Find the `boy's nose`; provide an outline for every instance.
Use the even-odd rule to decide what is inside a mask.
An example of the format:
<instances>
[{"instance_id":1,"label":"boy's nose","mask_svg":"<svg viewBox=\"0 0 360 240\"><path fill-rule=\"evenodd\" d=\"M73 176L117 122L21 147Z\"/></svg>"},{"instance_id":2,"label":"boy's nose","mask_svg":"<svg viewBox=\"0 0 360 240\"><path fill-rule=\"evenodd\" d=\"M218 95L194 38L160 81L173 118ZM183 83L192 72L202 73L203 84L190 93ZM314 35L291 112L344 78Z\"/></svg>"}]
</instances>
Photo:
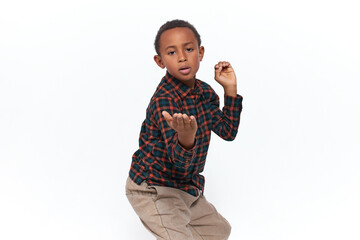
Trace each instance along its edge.
<instances>
[{"instance_id":1,"label":"boy's nose","mask_svg":"<svg viewBox=\"0 0 360 240\"><path fill-rule=\"evenodd\" d=\"M179 55L179 59L178 60L179 62L183 62L187 60L186 57L185 53L181 52Z\"/></svg>"}]
</instances>

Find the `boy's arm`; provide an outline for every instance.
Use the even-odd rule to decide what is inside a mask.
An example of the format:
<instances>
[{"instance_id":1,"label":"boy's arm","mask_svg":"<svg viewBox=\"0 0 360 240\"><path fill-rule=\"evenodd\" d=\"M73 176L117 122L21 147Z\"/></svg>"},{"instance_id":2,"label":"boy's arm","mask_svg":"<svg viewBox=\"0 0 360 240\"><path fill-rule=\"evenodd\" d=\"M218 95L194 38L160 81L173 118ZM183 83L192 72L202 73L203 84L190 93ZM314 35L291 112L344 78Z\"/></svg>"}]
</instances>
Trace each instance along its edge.
<instances>
[{"instance_id":1,"label":"boy's arm","mask_svg":"<svg viewBox=\"0 0 360 240\"><path fill-rule=\"evenodd\" d=\"M192 163L195 155L196 141L195 137L197 126L195 117L191 116L190 117L179 114L179 110L171 98L161 97L154 100L151 107L154 120L160 131L161 136L156 137L159 142L157 144L164 145L163 147L165 148L170 161L174 163L177 167L187 169ZM173 113L173 116L169 115Z\"/></svg>"},{"instance_id":2,"label":"boy's arm","mask_svg":"<svg viewBox=\"0 0 360 240\"><path fill-rule=\"evenodd\" d=\"M210 104L211 102L211 107L213 131L222 138L230 141L235 139L237 132L240 120L240 115L242 108L242 96L237 94L237 80L233 69L229 62L220 62L215 65L215 79L219 84L223 86L225 94L224 98L225 102L222 112L219 107L219 98L215 92L211 95Z\"/></svg>"},{"instance_id":3,"label":"boy's arm","mask_svg":"<svg viewBox=\"0 0 360 240\"><path fill-rule=\"evenodd\" d=\"M238 95L236 97L225 95L224 99L225 101L222 111L220 110L219 103L219 96L214 92L212 93L210 102L211 106L212 124L212 130L220 137L225 140L230 141L234 140L237 134L238 128L240 121L240 114L242 110L242 96Z\"/></svg>"},{"instance_id":4,"label":"boy's arm","mask_svg":"<svg viewBox=\"0 0 360 240\"><path fill-rule=\"evenodd\" d=\"M178 139L180 144L186 149L191 149L194 145L195 141L195 137L197 129L197 123L195 117L193 116L188 117L186 114L176 113L172 116L166 111L163 111L162 114L170 127L175 130L178 134Z\"/></svg>"}]
</instances>

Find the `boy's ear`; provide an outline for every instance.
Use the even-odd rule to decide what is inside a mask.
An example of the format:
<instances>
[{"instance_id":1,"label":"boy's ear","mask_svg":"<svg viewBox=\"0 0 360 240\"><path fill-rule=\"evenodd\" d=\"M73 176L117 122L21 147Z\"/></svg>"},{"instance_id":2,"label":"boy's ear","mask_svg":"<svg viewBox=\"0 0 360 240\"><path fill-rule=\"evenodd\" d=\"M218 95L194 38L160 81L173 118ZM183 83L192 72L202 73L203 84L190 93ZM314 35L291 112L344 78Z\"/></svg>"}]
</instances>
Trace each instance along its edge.
<instances>
[{"instance_id":1,"label":"boy's ear","mask_svg":"<svg viewBox=\"0 0 360 240\"><path fill-rule=\"evenodd\" d=\"M202 45L199 49L199 53L200 61L202 61L204 54L205 50L203 46Z\"/></svg>"},{"instance_id":2,"label":"boy's ear","mask_svg":"<svg viewBox=\"0 0 360 240\"><path fill-rule=\"evenodd\" d=\"M154 56L154 61L155 61L157 65L163 69L165 68L165 66L162 60L161 56L157 55Z\"/></svg>"}]
</instances>

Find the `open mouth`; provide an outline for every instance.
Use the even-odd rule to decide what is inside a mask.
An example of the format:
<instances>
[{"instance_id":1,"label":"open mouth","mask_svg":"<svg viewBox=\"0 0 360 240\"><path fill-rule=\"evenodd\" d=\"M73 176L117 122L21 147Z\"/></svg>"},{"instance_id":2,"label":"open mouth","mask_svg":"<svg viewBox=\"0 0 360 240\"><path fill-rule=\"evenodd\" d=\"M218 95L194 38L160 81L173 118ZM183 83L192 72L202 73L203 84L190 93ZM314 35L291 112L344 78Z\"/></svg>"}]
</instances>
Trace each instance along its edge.
<instances>
[{"instance_id":1,"label":"open mouth","mask_svg":"<svg viewBox=\"0 0 360 240\"><path fill-rule=\"evenodd\" d=\"M184 74L185 75L190 73L191 69L190 67L183 67L179 69L180 73Z\"/></svg>"}]
</instances>

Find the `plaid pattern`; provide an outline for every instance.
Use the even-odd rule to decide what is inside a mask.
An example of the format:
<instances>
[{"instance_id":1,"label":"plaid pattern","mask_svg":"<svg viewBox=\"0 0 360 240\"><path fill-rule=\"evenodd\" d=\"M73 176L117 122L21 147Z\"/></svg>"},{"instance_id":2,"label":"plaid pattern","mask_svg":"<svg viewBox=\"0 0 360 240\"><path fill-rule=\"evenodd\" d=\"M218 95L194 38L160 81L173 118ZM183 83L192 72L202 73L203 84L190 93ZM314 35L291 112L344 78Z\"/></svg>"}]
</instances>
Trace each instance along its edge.
<instances>
[{"instance_id":1,"label":"plaid pattern","mask_svg":"<svg viewBox=\"0 0 360 240\"><path fill-rule=\"evenodd\" d=\"M219 108L219 97L208 84L196 78L194 90L188 87L172 76L167 72L158 86L148 106L146 113L146 118L142 124L139 140L139 149L133 154L131 168L129 174L131 179L138 184L145 180L150 185L173 187L187 192L197 197L199 190L203 191L205 179L200 173L203 171L210 141L211 130L222 138L229 141L235 139L240 121L240 114L242 110L242 96L238 95L235 97L225 95L225 105L221 112ZM198 127L196 134L194 147L188 150L179 145L177 132L170 128L162 114L164 110L168 112L172 115L175 113L183 113L195 116Z\"/></svg>"}]
</instances>

